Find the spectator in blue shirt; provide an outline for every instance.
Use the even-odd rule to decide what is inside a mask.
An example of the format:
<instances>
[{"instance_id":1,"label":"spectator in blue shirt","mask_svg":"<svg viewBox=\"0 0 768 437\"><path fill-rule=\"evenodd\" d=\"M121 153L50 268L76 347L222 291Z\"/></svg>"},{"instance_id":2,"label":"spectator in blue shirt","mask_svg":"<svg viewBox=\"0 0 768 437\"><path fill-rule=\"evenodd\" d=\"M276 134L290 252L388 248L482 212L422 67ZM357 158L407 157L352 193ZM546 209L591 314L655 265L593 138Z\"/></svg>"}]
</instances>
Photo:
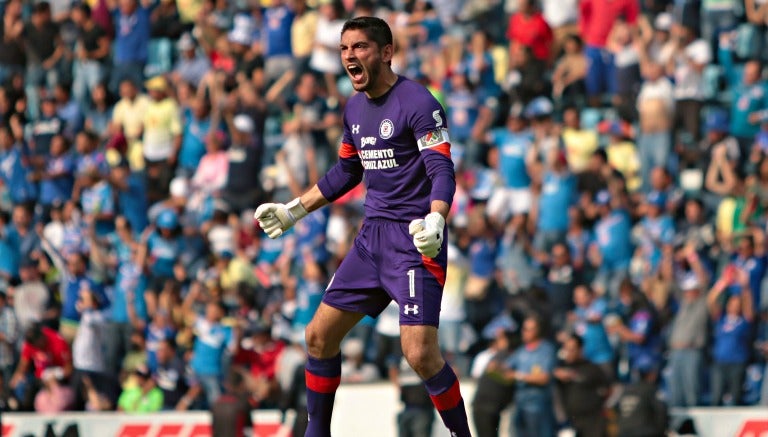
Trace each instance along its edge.
<instances>
[{"instance_id":1,"label":"spectator in blue shirt","mask_svg":"<svg viewBox=\"0 0 768 437\"><path fill-rule=\"evenodd\" d=\"M630 219L627 211L621 208L614 208L611 204L612 200L611 194L604 190L596 193L595 200L599 213L599 218L594 227L595 237L595 242L589 250L590 260L593 265L598 267L597 277L595 279L595 287L598 292L608 292L610 297L618 296L619 285L623 279L627 277L629 266L633 251L630 235L631 225Z\"/></svg>"},{"instance_id":2,"label":"spectator in blue shirt","mask_svg":"<svg viewBox=\"0 0 768 437\"><path fill-rule=\"evenodd\" d=\"M15 204L30 202L36 200L37 196L36 187L29 180L28 176L31 170L24 162L21 151L21 144L16 142L10 129L7 125L0 125L0 182L9 189L10 200Z\"/></svg>"},{"instance_id":3,"label":"spectator in blue shirt","mask_svg":"<svg viewBox=\"0 0 768 437\"><path fill-rule=\"evenodd\" d=\"M149 45L151 27L150 18L150 9L136 0L119 0L119 7L113 11L113 18L115 25L115 31L113 67L110 79L110 91L116 94L120 83L125 79L129 79L136 83L144 83L144 68L148 59Z\"/></svg>"},{"instance_id":4,"label":"spectator in blue shirt","mask_svg":"<svg viewBox=\"0 0 768 437\"><path fill-rule=\"evenodd\" d=\"M179 153L178 164L178 169L187 177L193 176L201 159L206 154L206 138L210 132L211 124L210 112L211 110L209 102L202 98L193 98L190 103L190 110L184 119L184 124L182 134L182 141Z\"/></svg>"},{"instance_id":5,"label":"spectator in blue shirt","mask_svg":"<svg viewBox=\"0 0 768 437\"><path fill-rule=\"evenodd\" d=\"M216 401L221 394L224 361L227 356L235 351L239 340L231 328L222 324L221 320L226 314L226 309L221 302L211 301L206 304L204 316L199 316L194 313L193 308L194 303L200 296L202 289L202 284L194 283L184 302L184 312L189 315L197 317L193 327L195 338L190 365L196 379L200 384L205 393L209 405Z\"/></svg>"},{"instance_id":6,"label":"spectator in blue shirt","mask_svg":"<svg viewBox=\"0 0 768 437\"><path fill-rule=\"evenodd\" d=\"M761 298L761 289L762 283L768 269L768 255L766 254L764 233L760 229L755 229L752 235L747 235L738 239L737 250L732 259L733 264L742 271L747 274L749 281L749 290L752 295L752 300L756 308L761 308L762 303Z\"/></svg>"},{"instance_id":7,"label":"spectator in blue shirt","mask_svg":"<svg viewBox=\"0 0 768 437\"><path fill-rule=\"evenodd\" d=\"M102 237L108 234L114 230L114 218L116 214L116 209L112 187L107 180L99 174L99 170L95 167L90 167L86 172L81 180L83 181L81 196L80 198L86 223L93 224L95 232L97 237Z\"/></svg>"},{"instance_id":8,"label":"spectator in blue shirt","mask_svg":"<svg viewBox=\"0 0 768 437\"><path fill-rule=\"evenodd\" d=\"M141 234L148 224L148 204L146 192L146 182L143 174L130 171L127 161L122 159L116 166L112 168L110 180L116 193L117 204L116 208L116 212L124 217L130 224L136 234Z\"/></svg>"},{"instance_id":9,"label":"spectator in blue shirt","mask_svg":"<svg viewBox=\"0 0 768 437\"><path fill-rule=\"evenodd\" d=\"M164 287L167 280L174 279L174 268L183 252L183 240L179 232L179 222L177 212L170 210L164 210L158 216L155 224L157 231L150 227L144 232L142 249L145 253L142 257L147 265L149 274L147 290L145 294L147 303L148 315L152 318L157 308L157 297Z\"/></svg>"},{"instance_id":10,"label":"spectator in blue shirt","mask_svg":"<svg viewBox=\"0 0 768 437\"><path fill-rule=\"evenodd\" d=\"M644 214L636 229L637 233L636 242L639 254L643 261L648 264L644 274L652 274L656 272L663 255L671 250L675 235L675 226L672 218L665 213L666 203L666 194L656 191L652 191L647 196L644 203Z\"/></svg>"},{"instance_id":11,"label":"spectator in blue shirt","mask_svg":"<svg viewBox=\"0 0 768 437\"><path fill-rule=\"evenodd\" d=\"M635 289L634 285L626 278L620 286L620 303L627 309L623 321L616 320L607 327L610 334L616 334L621 341L626 345L626 356L629 374L619 375L625 379L627 376L636 381L638 377L638 367L640 363L650 362L658 367L661 363L661 355L663 343L660 333L659 321L653 306L646 296L641 292Z\"/></svg>"},{"instance_id":12,"label":"spectator in blue shirt","mask_svg":"<svg viewBox=\"0 0 768 437\"><path fill-rule=\"evenodd\" d=\"M293 60L291 44L291 27L295 14L289 7L285 5L283 0L273 0L270 6L264 10L263 15L264 30L263 28L265 67L265 79L268 84L279 78L293 66Z\"/></svg>"},{"instance_id":13,"label":"spectator in blue shirt","mask_svg":"<svg viewBox=\"0 0 768 437\"><path fill-rule=\"evenodd\" d=\"M197 46L193 38L188 32L181 36L176 46L180 55L175 65L172 73L172 77L175 81L179 80L184 81L196 87L199 85L205 75L211 68L210 61L204 56L198 53Z\"/></svg>"},{"instance_id":14,"label":"spectator in blue shirt","mask_svg":"<svg viewBox=\"0 0 768 437\"><path fill-rule=\"evenodd\" d=\"M68 151L68 144L65 138L60 135L56 135L51 139L50 152L46 159L44 171L37 174L40 179L40 196L39 200L46 213L54 203L62 203L71 197L74 184L74 175L75 163L73 157Z\"/></svg>"},{"instance_id":15,"label":"spectator in blue shirt","mask_svg":"<svg viewBox=\"0 0 768 437\"><path fill-rule=\"evenodd\" d=\"M604 324L604 319L608 311L608 304L604 298L596 295L594 291L586 285L579 285L574 290L574 305L572 327L574 334L582 338L584 358L591 362L600 366L608 377L615 373L613 367L613 349L610 343Z\"/></svg>"},{"instance_id":16,"label":"spectator in blue shirt","mask_svg":"<svg viewBox=\"0 0 768 437\"><path fill-rule=\"evenodd\" d=\"M542 336L542 322L535 317L527 317L523 323L522 328L522 337L523 345L517 349L504 365L507 369L504 373L505 378L516 383L515 401L515 410L512 426L517 437L553 437L555 433L555 422L552 404L552 375L556 362L556 351L554 346Z\"/></svg>"},{"instance_id":17,"label":"spectator in blue shirt","mask_svg":"<svg viewBox=\"0 0 768 437\"><path fill-rule=\"evenodd\" d=\"M569 216L567 212L576 202L576 180L569 171L564 151L553 151L555 158L551 160L551 168L544 171L541 189L538 199L538 204L534 211L536 219L536 232L533 244L539 259L545 262L555 244L565 241L569 223Z\"/></svg>"},{"instance_id":18,"label":"spectator in blue shirt","mask_svg":"<svg viewBox=\"0 0 768 437\"><path fill-rule=\"evenodd\" d=\"M50 152L51 144L53 137L62 133L64 129L64 123L61 118L57 115L56 104L56 99L52 96L48 96L41 101L41 113L38 119L29 125L30 135L30 155L35 156L45 156Z\"/></svg>"},{"instance_id":19,"label":"spectator in blue shirt","mask_svg":"<svg viewBox=\"0 0 768 437\"><path fill-rule=\"evenodd\" d=\"M768 83L762 79L762 67L759 60L749 60L743 64L742 69L736 66L733 59L732 38L731 33L725 33L721 35L718 54L718 60L724 69L725 77L732 95L730 108L730 133L737 138L741 147L742 155L746 154L760 128L759 119L759 111L768 107Z\"/></svg>"},{"instance_id":20,"label":"spectator in blue shirt","mask_svg":"<svg viewBox=\"0 0 768 437\"><path fill-rule=\"evenodd\" d=\"M750 358L753 320L755 315L753 300L749 288L749 274L729 264L710 291L707 300L710 316L714 324L712 357L713 361L711 373L711 402L712 406L729 405L740 405L746 366Z\"/></svg>"},{"instance_id":21,"label":"spectator in blue shirt","mask_svg":"<svg viewBox=\"0 0 768 437\"><path fill-rule=\"evenodd\" d=\"M531 181L527 166L533 152L533 138L523 117L523 106L517 102L511 106L507 121L506 127L492 130L487 139L493 146L489 152L488 160L490 168L495 168L501 180L501 186L496 188L488 203L488 213L491 218L502 223L506 221L510 215L525 214L529 212L532 204Z\"/></svg>"}]
</instances>

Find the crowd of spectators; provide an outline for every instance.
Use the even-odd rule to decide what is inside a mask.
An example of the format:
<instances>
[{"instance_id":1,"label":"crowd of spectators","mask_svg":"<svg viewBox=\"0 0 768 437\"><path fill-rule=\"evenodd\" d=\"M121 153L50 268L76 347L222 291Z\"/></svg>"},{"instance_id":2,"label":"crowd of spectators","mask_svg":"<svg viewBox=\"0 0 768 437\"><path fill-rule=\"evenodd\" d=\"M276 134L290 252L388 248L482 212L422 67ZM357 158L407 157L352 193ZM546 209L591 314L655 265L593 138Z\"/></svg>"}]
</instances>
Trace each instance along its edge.
<instances>
[{"instance_id":1,"label":"crowd of spectators","mask_svg":"<svg viewBox=\"0 0 768 437\"><path fill-rule=\"evenodd\" d=\"M397 38L393 69L426 85L447 110L458 187L449 222L449 264L440 322L441 347L462 376L478 378L484 388L471 406L478 429L495 430L501 408L514 404L517 435L548 435L560 425L603 432L606 405L620 418L651 426L664 418L637 419L637 398L656 393L669 406L768 404L768 246L768 83L763 65L768 59L768 2L761 0L306 0L93 0L3 1L0 29L0 403L18 411L118 410L132 413L210 408L220 396L229 374L239 373L252 408L302 408L303 331L362 220L364 190L360 186L328 208L312 213L285 237L270 241L252 221L253 209L263 201L287 202L309 188L335 161L342 128L341 109L353 91L339 60L338 39L345 18L372 14L388 20ZM394 303L376 319L364 318L343 346L343 381L358 382L392 379L400 383L407 422L431 426L431 411L399 354L398 309Z\"/></svg>"}]
</instances>

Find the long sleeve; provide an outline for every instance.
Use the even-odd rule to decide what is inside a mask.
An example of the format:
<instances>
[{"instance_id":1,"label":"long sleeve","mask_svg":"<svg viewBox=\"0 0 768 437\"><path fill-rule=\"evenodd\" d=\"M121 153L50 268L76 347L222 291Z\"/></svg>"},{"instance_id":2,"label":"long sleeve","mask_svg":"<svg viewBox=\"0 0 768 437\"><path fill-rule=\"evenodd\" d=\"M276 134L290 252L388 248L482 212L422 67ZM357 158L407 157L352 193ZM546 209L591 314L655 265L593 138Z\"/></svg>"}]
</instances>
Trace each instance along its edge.
<instances>
[{"instance_id":1,"label":"long sleeve","mask_svg":"<svg viewBox=\"0 0 768 437\"><path fill-rule=\"evenodd\" d=\"M363 175L363 168L358 154L354 146L347 143L342 143L339 152L339 160L318 182L318 187L323 195L329 202L333 202L356 186L362 181Z\"/></svg>"},{"instance_id":2,"label":"long sleeve","mask_svg":"<svg viewBox=\"0 0 768 437\"><path fill-rule=\"evenodd\" d=\"M430 197L430 201L439 200L446 202L450 206L452 203L456 188L455 176L453 163L450 158L435 150L428 150L422 152L423 161L426 168L427 174L432 183L432 188Z\"/></svg>"}]
</instances>

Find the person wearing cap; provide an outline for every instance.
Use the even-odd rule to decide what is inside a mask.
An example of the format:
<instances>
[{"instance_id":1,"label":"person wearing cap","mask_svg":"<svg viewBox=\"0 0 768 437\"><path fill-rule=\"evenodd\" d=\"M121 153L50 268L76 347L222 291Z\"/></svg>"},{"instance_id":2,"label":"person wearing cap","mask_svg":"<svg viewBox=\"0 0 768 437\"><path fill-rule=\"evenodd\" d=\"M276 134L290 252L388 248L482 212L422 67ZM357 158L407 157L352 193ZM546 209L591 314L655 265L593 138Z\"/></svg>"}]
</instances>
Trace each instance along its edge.
<instances>
[{"instance_id":1,"label":"person wearing cap","mask_svg":"<svg viewBox=\"0 0 768 437\"><path fill-rule=\"evenodd\" d=\"M616 424L618 428L618 435L625 437L658 437L666 435L668 419L667 405L657 396L658 388L659 366L650 360L646 360L637 366L637 371L639 375L639 380L631 382L624 387L616 404Z\"/></svg>"},{"instance_id":2,"label":"person wearing cap","mask_svg":"<svg viewBox=\"0 0 768 437\"><path fill-rule=\"evenodd\" d=\"M114 14L116 32L114 40L114 53L109 85L111 92L117 92L120 83L127 78L137 84L142 82L144 78L144 68L148 60L149 44L151 29L150 17L151 11L146 1L132 0L120 0Z\"/></svg>"},{"instance_id":3,"label":"person wearing cap","mask_svg":"<svg viewBox=\"0 0 768 437\"><path fill-rule=\"evenodd\" d=\"M148 227L142 235L142 244L139 249L143 251L140 257L145 263L149 271L147 289L146 293L148 314L151 318L157 309L157 297L163 288L166 280L174 279L174 267L177 263L183 251L183 240L179 233L179 216L173 209L165 209L159 213L155 221L155 227Z\"/></svg>"},{"instance_id":4,"label":"person wearing cap","mask_svg":"<svg viewBox=\"0 0 768 437\"><path fill-rule=\"evenodd\" d=\"M82 108L86 108L90 102L90 94L94 87L105 79L108 58L111 48L111 41L105 29L93 20L91 8L86 1L74 4L70 17L77 30L77 40L75 52L76 57L73 67L73 93L75 100Z\"/></svg>"},{"instance_id":5,"label":"person wearing cap","mask_svg":"<svg viewBox=\"0 0 768 437\"><path fill-rule=\"evenodd\" d=\"M708 311L705 290L708 277L693 247L689 246L683 255L685 260L694 269L683 275L677 283L679 307L671 322L667 345L669 352L669 367L672 375L667 379L669 390L669 407L695 407L700 405L702 390L701 384L705 363L705 349L708 345Z\"/></svg>"},{"instance_id":6,"label":"person wearing cap","mask_svg":"<svg viewBox=\"0 0 768 437\"><path fill-rule=\"evenodd\" d=\"M230 129L232 141L227 152L228 162L228 177L222 191L222 198L229 206L232 213L238 214L255 204L263 193L259 179L253 176L261 171L262 149L253 140L257 133L254 121L248 114L240 113L231 118Z\"/></svg>"},{"instance_id":7,"label":"person wearing cap","mask_svg":"<svg viewBox=\"0 0 768 437\"><path fill-rule=\"evenodd\" d=\"M146 82L145 86L151 98L143 117L143 154L146 164L148 192L148 200L152 202L161 200L167 197L167 188L172 176L172 170L176 165L182 138L182 129L179 109L175 99L171 98L168 80L163 76L156 76Z\"/></svg>"},{"instance_id":8,"label":"person wearing cap","mask_svg":"<svg viewBox=\"0 0 768 437\"><path fill-rule=\"evenodd\" d=\"M197 87L211 68L210 60L198 52L196 42L190 33L184 33L176 44L176 48L180 55L174 66L171 77L174 82L180 81L184 81L191 84L195 87Z\"/></svg>"},{"instance_id":9,"label":"person wearing cap","mask_svg":"<svg viewBox=\"0 0 768 437\"><path fill-rule=\"evenodd\" d=\"M534 148L530 131L526 130L527 122L523 115L523 105L518 102L510 106L506 127L492 130L486 140L493 146L489 152L488 162L502 181L502 186L496 187L488 202L487 211L489 217L502 223L512 216L528 213L532 205L531 180L529 173L529 164L533 158Z\"/></svg>"},{"instance_id":10,"label":"person wearing cap","mask_svg":"<svg viewBox=\"0 0 768 437\"><path fill-rule=\"evenodd\" d=\"M623 279L627 277L630 262L633 252L633 247L631 239L631 223L628 211L620 206L612 207L612 195L605 189L596 194L594 200L598 213L598 218L594 228L596 240L590 247L588 254L590 261L598 270L594 283L594 288L602 294L607 293L612 297L618 296L619 285Z\"/></svg>"},{"instance_id":11,"label":"person wearing cap","mask_svg":"<svg viewBox=\"0 0 768 437\"><path fill-rule=\"evenodd\" d=\"M131 413L150 413L157 412L162 410L164 396L162 390L158 388L148 368L144 365L137 368L134 372L138 384L134 386L127 386L120 395L117 404L117 411Z\"/></svg>"}]
</instances>

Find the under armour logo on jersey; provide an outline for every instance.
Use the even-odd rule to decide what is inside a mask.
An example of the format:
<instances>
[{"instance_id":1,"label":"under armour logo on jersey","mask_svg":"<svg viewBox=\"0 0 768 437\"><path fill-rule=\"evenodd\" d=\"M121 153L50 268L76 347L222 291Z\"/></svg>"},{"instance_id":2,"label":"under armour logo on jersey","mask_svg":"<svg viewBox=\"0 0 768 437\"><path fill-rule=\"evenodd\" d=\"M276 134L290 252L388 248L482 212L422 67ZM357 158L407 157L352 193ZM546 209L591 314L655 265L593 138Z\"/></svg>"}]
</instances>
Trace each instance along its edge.
<instances>
[{"instance_id":1,"label":"under armour logo on jersey","mask_svg":"<svg viewBox=\"0 0 768 437\"><path fill-rule=\"evenodd\" d=\"M353 124L351 128L352 135L353 134L359 134L360 126L359 124Z\"/></svg>"},{"instance_id":2,"label":"under armour logo on jersey","mask_svg":"<svg viewBox=\"0 0 768 437\"><path fill-rule=\"evenodd\" d=\"M417 305L405 305L404 308L404 314L407 315L413 314L414 315L418 315L419 313L419 306Z\"/></svg>"}]
</instances>

